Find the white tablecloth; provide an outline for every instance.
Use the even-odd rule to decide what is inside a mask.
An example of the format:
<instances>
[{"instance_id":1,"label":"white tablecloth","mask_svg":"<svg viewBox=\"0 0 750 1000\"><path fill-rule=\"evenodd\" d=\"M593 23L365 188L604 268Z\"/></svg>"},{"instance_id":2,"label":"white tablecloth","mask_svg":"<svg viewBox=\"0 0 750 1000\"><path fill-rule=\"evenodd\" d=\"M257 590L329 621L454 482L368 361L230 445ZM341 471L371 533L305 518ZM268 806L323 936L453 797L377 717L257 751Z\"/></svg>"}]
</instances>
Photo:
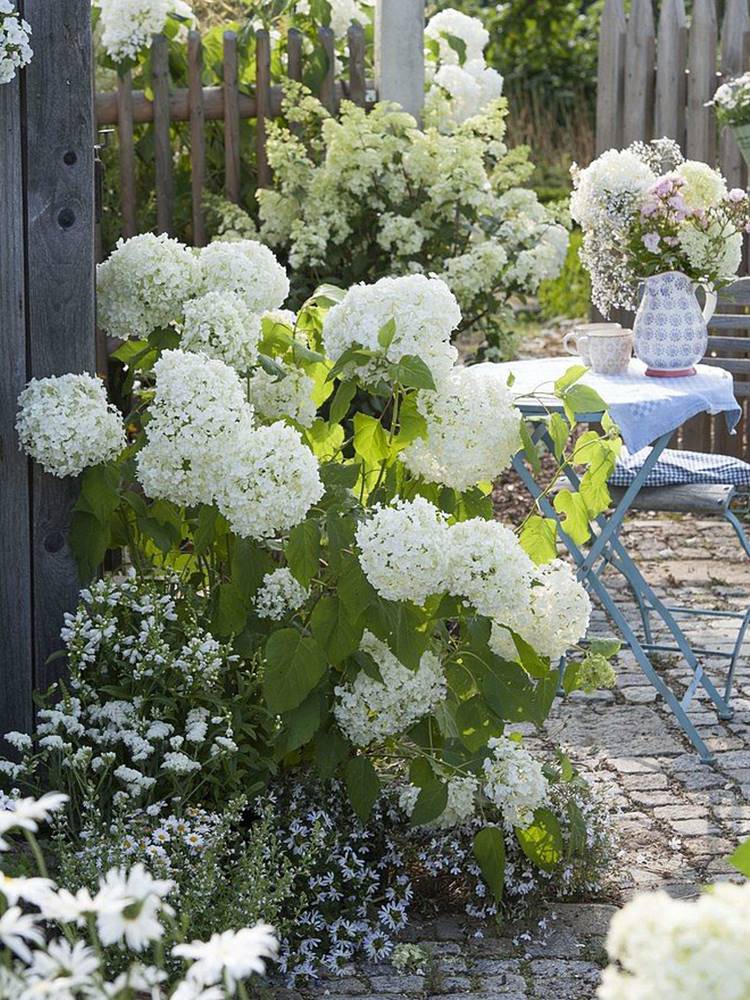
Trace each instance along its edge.
<instances>
[{"instance_id":1,"label":"white tablecloth","mask_svg":"<svg viewBox=\"0 0 750 1000\"><path fill-rule=\"evenodd\" d=\"M619 376L598 375L590 371L581 379L582 383L595 389L607 405L610 416L619 425L625 445L630 452L637 452L697 414L703 413L716 414L724 412L729 431L733 432L742 414L734 395L732 375L720 368L703 365L696 366L697 375L678 378L645 377L645 364L633 358L627 373ZM571 357L537 359L498 364L487 363L481 366L506 381L511 371L515 377L512 390L520 405L533 402L531 395L549 403L555 381L574 365L582 364L581 358Z\"/></svg>"}]
</instances>

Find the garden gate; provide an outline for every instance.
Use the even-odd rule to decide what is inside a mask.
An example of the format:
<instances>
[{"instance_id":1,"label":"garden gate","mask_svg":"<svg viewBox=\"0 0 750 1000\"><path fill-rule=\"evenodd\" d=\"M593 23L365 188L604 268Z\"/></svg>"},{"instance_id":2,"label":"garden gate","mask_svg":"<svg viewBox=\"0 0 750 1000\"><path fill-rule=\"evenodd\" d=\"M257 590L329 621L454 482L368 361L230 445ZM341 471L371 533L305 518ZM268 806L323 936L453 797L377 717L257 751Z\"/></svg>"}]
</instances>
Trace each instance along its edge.
<instances>
[{"instance_id":1,"label":"garden gate","mask_svg":"<svg viewBox=\"0 0 750 1000\"><path fill-rule=\"evenodd\" d=\"M32 724L32 691L46 688L62 669L61 661L47 662L58 646L64 612L75 607L80 582L67 542L71 508L79 490L75 481L52 478L18 452L15 424L17 397L29 378L96 370L94 153L96 118L92 84L91 0L17 0L18 9L31 24L34 55L30 66L11 82L0 86L0 344L0 621L0 735L10 729L29 731ZM425 0L378 0L376 27L376 84L379 94L418 115L424 94L423 35ZM162 138L168 151L170 110L169 80L164 78L158 111ZM194 123L207 111L202 88L194 86L187 99ZM120 88L119 108L129 108L127 88ZM228 98L233 109L244 99L235 91ZM194 58L201 54L194 36ZM166 157L162 155L162 172L166 175Z\"/></svg>"}]
</instances>

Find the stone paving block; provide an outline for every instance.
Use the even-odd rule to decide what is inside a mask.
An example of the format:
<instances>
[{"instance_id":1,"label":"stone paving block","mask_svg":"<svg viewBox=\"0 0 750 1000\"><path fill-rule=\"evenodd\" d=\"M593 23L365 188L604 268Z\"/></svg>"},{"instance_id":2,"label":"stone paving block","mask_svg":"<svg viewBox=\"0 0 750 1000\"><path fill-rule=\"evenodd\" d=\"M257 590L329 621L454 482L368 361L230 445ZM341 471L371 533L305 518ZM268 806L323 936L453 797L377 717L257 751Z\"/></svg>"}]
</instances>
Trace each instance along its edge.
<instances>
[{"instance_id":1,"label":"stone paving block","mask_svg":"<svg viewBox=\"0 0 750 1000\"><path fill-rule=\"evenodd\" d=\"M370 985L376 992L384 994L392 994L404 992L411 993L417 993L423 990L425 982L425 977L420 975L397 974L390 976L370 976Z\"/></svg>"},{"instance_id":2,"label":"stone paving block","mask_svg":"<svg viewBox=\"0 0 750 1000\"><path fill-rule=\"evenodd\" d=\"M510 973L494 976L482 976L477 979L478 986L484 991L500 993L517 992L522 992L526 987L526 982L522 975Z\"/></svg>"},{"instance_id":3,"label":"stone paving block","mask_svg":"<svg viewBox=\"0 0 750 1000\"><path fill-rule=\"evenodd\" d=\"M695 819L671 820L668 822L674 831L685 837L709 835L718 832L716 826L710 821L704 818Z\"/></svg>"},{"instance_id":4,"label":"stone paving block","mask_svg":"<svg viewBox=\"0 0 750 1000\"><path fill-rule=\"evenodd\" d=\"M633 774L620 774L620 783L629 791L634 790L640 791L666 789L668 785L666 774L660 773L641 772Z\"/></svg>"},{"instance_id":5,"label":"stone paving block","mask_svg":"<svg viewBox=\"0 0 750 1000\"><path fill-rule=\"evenodd\" d=\"M708 813L708 809L705 805L697 804L693 802L674 802L674 799L672 804L654 807L654 814L658 819L675 820L686 820L706 817Z\"/></svg>"}]
</instances>

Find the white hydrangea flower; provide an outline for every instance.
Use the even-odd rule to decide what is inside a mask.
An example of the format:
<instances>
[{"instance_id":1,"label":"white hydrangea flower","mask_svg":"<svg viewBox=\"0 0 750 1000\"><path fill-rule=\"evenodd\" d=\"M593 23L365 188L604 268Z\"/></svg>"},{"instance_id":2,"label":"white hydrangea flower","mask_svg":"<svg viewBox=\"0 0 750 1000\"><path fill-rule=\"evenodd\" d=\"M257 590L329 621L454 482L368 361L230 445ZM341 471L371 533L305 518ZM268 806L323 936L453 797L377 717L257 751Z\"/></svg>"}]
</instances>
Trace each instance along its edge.
<instances>
[{"instance_id":1,"label":"white hydrangea flower","mask_svg":"<svg viewBox=\"0 0 750 1000\"><path fill-rule=\"evenodd\" d=\"M220 360L243 374L255 365L258 359L258 347L261 337L261 318L249 310L243 297L237 293L210 292L188 302L184 305L184 317L181 329L180 345L184 350L203 353L208 357Z\"/></svg>"},{"instance_id":2,"label":"white hydrangea flower","mask_svg":"<svg viewBox=\"0 0 750 1000\"><path fill-rule=\"evenodd\" d=\"M541 282L558 276L565 262L569 243L569 235L566 229L558 224L550 224L544 228L537 243L533 246L518 253L505 275L505 280L511 283L520 285L532 293L537 291Z\"/></svg>"},{"instance_id":3,"label":"white hydrangea flower","mask_svg":"<svg viewBox=\"0 0 750 1000\"><path fill-rule=\"evenodd\" d=\"M442 64L434 74L432 87L427 98L428 108L437 97L436 90L445 94L448 99L447 115L452 125L461 124L485 110L490 103L502 96L504 80L501 74L489 66L481 58L468 61L462 66L451 63Z\"/></svg>"},{"instance_id":4,"label":"white hydrangea flower","mask_svg":"<svg viewBox=\"0 0 750 1000\"><path fill-rule=\"evenodd\" d=\"M316 418L317 409L313 395L315 384L312 378L299 368L288 368L286 376L281 379L258 368L247 380L248 396L257 413L265 419L274 420L289 418L304 427L311 427Z\"/></svg>"},{"instance_id":5,"label":"white hydrangea flower","mask_svg":"<svg viewBox=\"0 0 750 1000\"><path fill-rule=\"evenodd\" d=\"M633 151L610 149L602 154L586 168L581 170L574 166L573 171L575 186L570 203L571 214L574 220L584 228L595 227L600 221L613 222L626 219L634 205L657 180L656 174Z\"/></svg>"},{"instance_id":6,"label":"white hydrangea flower","mask_svg":"<svg viewBox=\"0 0 750 1000\"><path fill-rule=\"evenodd\" d=\"M392 342L384 353L387 362L396 363L406 356L417 356L428 366L436 383L445 378L457 361L457 352L450 342L451 333L460 323L461 313L454 295L442 280L421 275L410 275L398 278L386 277L371 285L359 284L350 288L344 298L328 312L324 320L323 339L327 356L336 362L346 350L356 345L382 353L378 339L379 331L393 318L396 328ZM349 364L348 368L366 380L376 380L385 374L386 364L382 360L374 359L360 365Z\"/></svg>"},{"instance_id":7,"label":"white hydrangea flower","mask_svg":"<svg viewBox=\"0 0 750 1000\"><path fill-rule=\"evenodd\" d=\"M462 491L480 482L493 481L506 469L521 446L520 431L520 413L514 405L511 390L495 373L478 366L466 368L456 367L435 392L419 392L417 399L418 409L427 421L427 439L416 439L401 455L408 470L430 482L436 482Z\"/></svg>"},{"instance_id":8,"label":"white hydrangea flower","mask_svg":"<svg viewBox=\"0 0 750 1000\"><path fill-rule=\"evenodd\" d=\"M475 801L479 785L478 780L473 775L459 776L450 777L447 782L448 795L446 807L440 816L426 825L430 828L445 830L455 828L473 818L476 806ZM420 789L412 784L406 784L399 794L399 804L406 814L411 817Z\"/></svg>"},{"instance_id":9,"label":"white hydrangea flower","mask_svg":"<svg viewBox=\"0 0 750 1000\"><path fill-rule=\"evenodd\" d=\"M185 302L196 295L199 289L198 263L193 253L182 244L164 234L145 233L126 240L120 239L115 249L108 259L97 266L97 298L99 323L112 337L144 339L156 329L165 327L180 318Z\"/></svg>"},{"instance_id":10,"label":"white hydrangea flower","mask_svg":"<svg viewBox=\"0 0 750 1000\"><path fill-rule=\"evenodd\" d=\"M369 582L383 598L396 601L410 601L421 606L430 595L440 593L445 589L448 570L448 528L445 516L425 498L417 496L413 501L396 500L391 507L376 507L370 519L358 526L356 539L360 552L360 564Z\"/></svg>"},{"instance_id":11,"label":"white hydrangea flower","mask_svg":"<svg viewBox=\"0 0 750 1000\"><path fill-rule=\"evenodd\" d=\"M149 44L153 35L161 33L164 29L168 18L173 15L194 24L195 18L189 5L183 0L94 0L101 11L100 21L102 32L102 45L111 59L116 62L136 59L141 51Z\"/></svg>"},{"instance_id":12,"label":"white hydrangea flower","mask_svg":"<svg viewBox=\"0 0 750 1000\"><path fill-rule=\"evenodd\" d=\"M264 539L284 533L302 521L311 507L320 500L324 492L317 460L303 442L298 432L281 421L265 427L245 431L235 441L231 452L227 453L216 488L216 503L234 531L243 537Z\"/></svg>"},{"instance_id":13,"label":"white hydrangea flower","mask_svg":"<svg viewBox=\"0 0 750 1000\"><path fill-rule=\"evenodd\" d=\"M737 274L741 263L744 240L742 232L734 232L728 235L722 234L718 223L712 222L705 231L689 224L684 224L679 227L677 238L681 249L685 254L691 267L699 274L707 274L715 273L721 281L731 282Z\"/></svg>"},{"instance_id":14,"label":"white hydrangea flower","mask_svg":"<svg viewBox=\"0 0 750 1000\"><path fill-rule=\"evenodd\" d=\"M334 706L334 714L341 729L354 744L361 747L405 731L434 709L447 695L447 684L439 659L429 650L422 655L418 669L413 671L401 664L386 645L366 630L361 640L360 649L371 656L379 668L382 683L361 670L350 687L339 686L335 688L336 702Z\"/></svg>"},{"instance_id":15,"label":"white hydrangea flower","mask_svg":"<svg viewBox=\"0 0 750 1000\"><path fill-rule=\"evenodd\" d=\"M453 8L446 8L429 19L425 31L426 38L437 42L439 46L439 59L441 63L458 65L461 61L459 53L450 43L450 38L461 40L465 46L465 61L483 60L484 50L489 42L490 36L482 21Z\"/></svg>"},{"instance_id":16,"label":"white hydrangea flower","mask_svg":"<svg viewBox=\"0 0 750 1000\"><path fill-rule=\"evenodd\" d=\"M511 529L493 520L474 518L451 526L448 532L449 566L446 585L453 595L465 598L479 614L499 621L516 620L523 615L531 599L531 585L536 568Z\"/></svg>"},{"instance_id":17,"label":"white hydrangea flower","mask_svg":"<svg viewBox=\"0 0 750 1000\"><path fill-rule=\"evenodd\" d=\"M493 241L483 241L472 245L465 253L446 259L443 264L444 269L441 276L457 297L466 302L478 297L497 284L500 277L506 270L508 263L508 255L504 246Z\"/></svg>"},{"instance_id":18,"label":"white hydrangea flower","mask_svg":"<svg viewBox=\"0 0 750 1000\"><path fill-rule=\"evenodd\" d=\"M231 242L214 242L203 248L198 257L201 279L204 290L222 293L231 292L240 295L251 312L258 314L281 308L289 293L289 282L286 272L269 248L254 240L240 240Z\"/></svg>"},{"instance_id":19,"label":"white hydrangea flower","mask_svg":"<svg viewBox=\"0 0 750 1000\"><path fill-rule=\"evenodd\" d=\"M676 167L674 174L684 182L680 189L679 193L688 209L700 211L709 209L718 205L728 197L728 190L726 182L721 173L704 162L692 160L687 160Z\"/></svg>"},{"instance_id":20,"label":"white hydrangea flower","mask_svg":"<svg viewBox=\"0 0 750 1000\"><path fill-rule=\"evenodd\" d=\"M518 655L508 629L512 629L534 648L536 652L553 660L559 660L574 645L585 636L589 624L592 607L588 593L569 565L560 559L536 568L528 604L514 620L506 616L501 622L493 624L490 646L496 654L510 660L516 660Z\"/></svg>"},{"instance_id":21,"label":"white hydrangea flower","mask_svg":"<svg viewBox=\"0 0 750 1000\"><path fill-rule=\"evenodd\" d=\"M150 408L150 419L146 427L146 444L136 456L137 476L147 495L153 498L164 497L186 506L213 502L222 463L234 448L238 431L252 423L252 410L245 399L241 382L237 373L222 362L179 350L166 350L155 365L156 393Z\"/></svg>"},{"instance_id":22,"label":"white hydrangea flower","mask_svg":"<svg viewBox=\"0 0 750 1000\"><path fill-rule=\"evenodd\" d=\"M8 83L14 79L17 71L25 66L30 62L34 52L29 44L31 32L31 28L27 21L22 18L10 0L0 0L0 85Z\"/></svg>"},{"instance_id":23,"label":"white hydrangea flower","mask_svg":"<svg viewBox=\"0 0 750 1000\"><path fill-rule=\"evenodd\" d=\"M20 394L16 428L22 449L49 473L58 477L79 475L84 469L116 458L126 444L122 418L114 406L107 401L106 390L102 380L88 374L67 373L61 376L32 380Z\"/></svg>"},{"instance_id":24,"label":"white hydrangea flower","mask_svg":"<svg viewBox=\"0 0 750 1000\"><path fill-rule=\"evenodd\" d=\"M488 740L489 756L483 761L484 777L483 791L487 798L500 809L505 825L509 828L526 828L531 824L535 810L549 804L549 788L540 763L516 741L503 736Z\"/></svg>"},{"instance_id":25,"label":"white hydrangea flower","mask_svg":"<svg viewBox=\"0 0 750 1000\"><path fill-rule=\"evenodd\" d=\"M747 961L747 929L750 924L750 882L739 886L720 882L693 900L672 899L665 891L640 893L612 918L607 939L607 948L611 961L619 963L619 969L613 965L605 970L597 995L602 1000L630 1000L637 997L647 1000L740 1000L750 994L750 966Z\"/></svg>"},{"instance_id":26,"label":"white hydrangea flower","mask_svg":"<svg viewBox=\"0 0 750 1000\"><path fill-rule=\"evenodd\" d=\"M296 579L288 568L283 567L265 575L260 588L255 597L254 605L258 617L279 621L286 617L290 612L295 611L303 605L309 593Z\"/></svg>"}]
</instances>

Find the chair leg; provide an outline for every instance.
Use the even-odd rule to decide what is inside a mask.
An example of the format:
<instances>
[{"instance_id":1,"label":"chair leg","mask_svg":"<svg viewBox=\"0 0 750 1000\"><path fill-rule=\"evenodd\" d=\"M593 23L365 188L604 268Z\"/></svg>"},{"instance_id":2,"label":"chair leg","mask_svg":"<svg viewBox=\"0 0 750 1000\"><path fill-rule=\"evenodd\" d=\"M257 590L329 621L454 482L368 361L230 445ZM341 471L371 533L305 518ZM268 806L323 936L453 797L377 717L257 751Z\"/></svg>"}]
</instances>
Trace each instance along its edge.
<instances>
[{"instance_id":1,"label":"chair leg","mask_svg":"<svg viewBox=\"0 0 750 1000\"><path fill-rule=\"evenodd\" d=\"M750 609L748 609L739 628L727 676L725 692L725 700L728 704L731 697L733 683L737 662L740 655L745 636L750 625ZM724 518L731 524L746 554L750 557L750 541L740 520L728 506L723 513ZM727 713L720 713L720 718L727 719L732 718L733 710Z\"/></svg>"}]
</instances>

